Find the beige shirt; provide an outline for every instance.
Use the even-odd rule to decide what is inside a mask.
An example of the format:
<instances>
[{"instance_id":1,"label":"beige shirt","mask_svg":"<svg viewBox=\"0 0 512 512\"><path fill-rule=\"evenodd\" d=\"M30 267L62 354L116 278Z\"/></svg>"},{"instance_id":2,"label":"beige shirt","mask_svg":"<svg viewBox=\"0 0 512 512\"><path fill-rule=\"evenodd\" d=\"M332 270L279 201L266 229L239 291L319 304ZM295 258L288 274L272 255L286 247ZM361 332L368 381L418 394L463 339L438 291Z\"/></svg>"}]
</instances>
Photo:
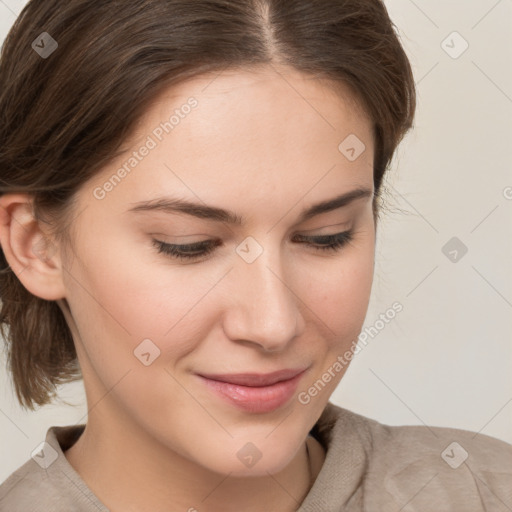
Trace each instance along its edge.
<instances>
[{"instance_id":1,"label":"beige shirt","mask_svg":"<svg viewBox=\"0 0 512 512\"><path fill-rule=\"evenodd\" d=\"M305 512L512 512L512 445L484 435L462 430L438 427L414 426L388 426L339 407L329 402L311 433L326 449L326 458L313 486L298 510ZM51 447L45 447L38 463L31 458L0 485L0 512L109 512L71 466L63 454L81 435L84 424L63 427L52 426L47 430L46 441Z\"/></svg>"}]
</instances>

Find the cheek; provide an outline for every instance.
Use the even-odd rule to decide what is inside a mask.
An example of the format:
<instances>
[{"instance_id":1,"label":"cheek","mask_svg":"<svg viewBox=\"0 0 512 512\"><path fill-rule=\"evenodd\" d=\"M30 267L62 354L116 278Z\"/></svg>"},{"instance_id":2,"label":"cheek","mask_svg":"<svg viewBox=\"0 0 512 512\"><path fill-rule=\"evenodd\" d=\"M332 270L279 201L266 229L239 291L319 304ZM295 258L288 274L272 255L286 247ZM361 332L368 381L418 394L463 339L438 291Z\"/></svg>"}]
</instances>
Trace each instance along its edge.
<instances>
[{"instance_id":1,"label":"cheek","mask_svg":"<svg viewBox=\"0 0 512 512\"><path fill-rule=\"evenodd\" d=\"M367 312L372 286L374 265L373 238L369 236L365 244L342 256L331 266L325 269L325 274L317 275L315 280L310 282L308 288L303 292L308 299L307 303L313 312L309 317L320 333L319 342L315 343L312 359L316 361L316 367L310 378L299 390L297 398L298 403L307 408L313 418L319 416L325 404L339 383L351 363L354 350Z\"/></svg>"},{"instance_id":2,"label":"cheek","mask_svg":"<svg viewBox=\"0 0 512 512\"><path fill-rule=\"evenodd\" d=\"M374 239L370 234L353 247L328 262L319 260L317 272L308 272L309 279L300 281L301 285L299 295L311 310L310 320L319 326L326 340L330 340L330 344L339 348L350 343L359 334L367 312L372 288L374 268Z\"/></svg>"},{"instance_id":3,"label":"cheek","mask_svg":"<svg viewBox=\"0 0 512 512\"><path fill-rule=\"evenodd\" d=\"M103 237L114 242L102 246L102 252L82 250L80 259L74 262L67 277L68 300L82 339L86 346L89 358L99 371L104 367L111 370L117 368L121 371L134 366L142 366L133 353L143 340L150 339L160 351L160 361L170 362L193 349L193 344L200 334L198 330L205 328L198 320L198 311L205 313L201 299L217 281L216 276L205 277L201 272L187 271L166 264L163 256L151 255L150 248L141 255L141 251L127 250L115 238Z\"/></svg>"},{"instance_id":4,"label":"cheek","mask_svg":"<svg viewBox=\"0 0 512 512\"><path fill-rule=\"evenodd\" d=\"M176 411L186 412L185 416L199 416L203 425L207 418L201 408L190 396L180 383L182 379L174 373L175 364L196 348L198 342L207 336L209 322L204 315L207 305L201 299L216 281L190 272L184 274L162 263L135 261L136 258L109 258L114 250L104 252L100 259L82 257L85 267L76 266L68 283L70 289L69 302L83 345L77 348L85 380L93 401L97 401L108 392L108 400L101 399L103 410L119 407L140 424L145 424L149 418L159 418L152 421L153 436L157 438L170 429L171 424L178 423L172 437L179 440L190 428L176 417ZM142 354L149 352L150 365L144 365ZM140 345L147 338L155 344ZM140 346L146 347L143 352L136 349Z\"/></svg>"}]
</instances>

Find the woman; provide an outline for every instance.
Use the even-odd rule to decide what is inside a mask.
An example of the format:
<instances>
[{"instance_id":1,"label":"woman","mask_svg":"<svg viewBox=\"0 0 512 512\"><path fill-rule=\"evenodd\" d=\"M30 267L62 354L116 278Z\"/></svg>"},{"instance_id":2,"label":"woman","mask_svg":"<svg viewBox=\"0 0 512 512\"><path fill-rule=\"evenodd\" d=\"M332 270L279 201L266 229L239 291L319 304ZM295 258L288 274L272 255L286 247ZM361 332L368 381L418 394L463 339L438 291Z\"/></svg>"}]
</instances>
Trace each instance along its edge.
<instances>
[{"instance_id":1,"label":"woman","mask_svg":"<svg viewBox=\"0 0 512 512\"><path fill-rule=\"evenodd\" d=\"M329 398L349 365L351 344L361 330L370 297L381 182L397 145L413 123L415 92L411 68L380 0L332 1L141 0L132 2L68 0L30 1L8 36L0 64L1 159L0 238L2 249L1 314L14 386L21 404L28 408L51 402L57 384L83 377L88 407L88 424L49 428L45 442L0 486L0 510L155 511L287 511L496 510L510 505L512 447L496 439L456 429L387 426L331 404Z\"/></svg>"}]
</instances>

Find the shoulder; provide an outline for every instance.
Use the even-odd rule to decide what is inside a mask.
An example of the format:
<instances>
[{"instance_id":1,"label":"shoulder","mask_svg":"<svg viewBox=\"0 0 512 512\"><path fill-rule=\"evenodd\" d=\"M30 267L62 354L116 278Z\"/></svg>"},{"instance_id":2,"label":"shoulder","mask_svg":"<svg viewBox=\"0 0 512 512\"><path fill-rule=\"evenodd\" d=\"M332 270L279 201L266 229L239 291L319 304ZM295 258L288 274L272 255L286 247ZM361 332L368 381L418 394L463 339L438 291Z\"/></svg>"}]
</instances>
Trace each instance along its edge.
<instances>
[{"instance_id":1,"label":"shoulder","mask_svg":"<svg viewBox=\"0 0 512 512\"><path fill-rule=\"evenodd\" d=\"M0 512L40 512L72 510L76 512L102 511L109 512L98 500L69 463L64 454L67 444L78 437L83 429L83 424L64 427L50 427L47 432L45 441L41 445L41 450L12 473L0 486Z\"/></svg>"},{"instance_id":2,"label":"shoulder","mask_svg":"<svg viewBox=\"0 0 512 512\"><path fill-rule=\"evenodd\" d=\"M52 502L56 504L51 481L32 459L29 459L8 477L4 482L0 484L0 511L8 511L12 512L25 511L35 512L43 509L43 507L51 507Z\"/></svg>"},{"instance_id":3,"label":"shoulder","mask_svg":"<svg viewBox=\"0 0 512 512\"><path fill-rule=\"evenodd\" d=\"M383 504L389 502L389 508L407 506L405 510L456 510L467 510L482 511L486 510L501 511L512 511L512 445L487 435L454 428L422 426L390 426L333 405L330 415L338 420L332 429L345 429L349 426L358 430L358 436L366 455L366 466L363 486L367 503L375 503L375 510L388 510Z\"/></svg>"}]
</instances>

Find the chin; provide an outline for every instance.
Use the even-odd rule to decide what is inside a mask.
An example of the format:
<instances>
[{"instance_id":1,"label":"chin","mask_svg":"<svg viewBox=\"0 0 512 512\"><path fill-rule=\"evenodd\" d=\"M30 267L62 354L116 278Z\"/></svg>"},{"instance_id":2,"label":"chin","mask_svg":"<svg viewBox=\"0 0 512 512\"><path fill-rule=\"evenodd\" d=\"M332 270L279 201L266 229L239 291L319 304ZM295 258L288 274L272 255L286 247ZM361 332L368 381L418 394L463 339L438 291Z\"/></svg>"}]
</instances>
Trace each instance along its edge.
<instances>
[{"instance_id":1,"label":"chin","mask_svg":"<svg viewBox=\"0 0 512 512\"><path fill-rule=\"evenodd\" d=\"M300 440L295 441L289 435L286 440L277 438L271 441L262 437L251 442L246 435L244 440L232 440L226 443L219 443L218 449L213 450L209 447L207 458L204 452L198 455L197 462L209 470L222 474L229 474L234 477L265 477L269 474L277 474L286 468L292 461L303 444Z\"/></svg>"}]
</instances>

